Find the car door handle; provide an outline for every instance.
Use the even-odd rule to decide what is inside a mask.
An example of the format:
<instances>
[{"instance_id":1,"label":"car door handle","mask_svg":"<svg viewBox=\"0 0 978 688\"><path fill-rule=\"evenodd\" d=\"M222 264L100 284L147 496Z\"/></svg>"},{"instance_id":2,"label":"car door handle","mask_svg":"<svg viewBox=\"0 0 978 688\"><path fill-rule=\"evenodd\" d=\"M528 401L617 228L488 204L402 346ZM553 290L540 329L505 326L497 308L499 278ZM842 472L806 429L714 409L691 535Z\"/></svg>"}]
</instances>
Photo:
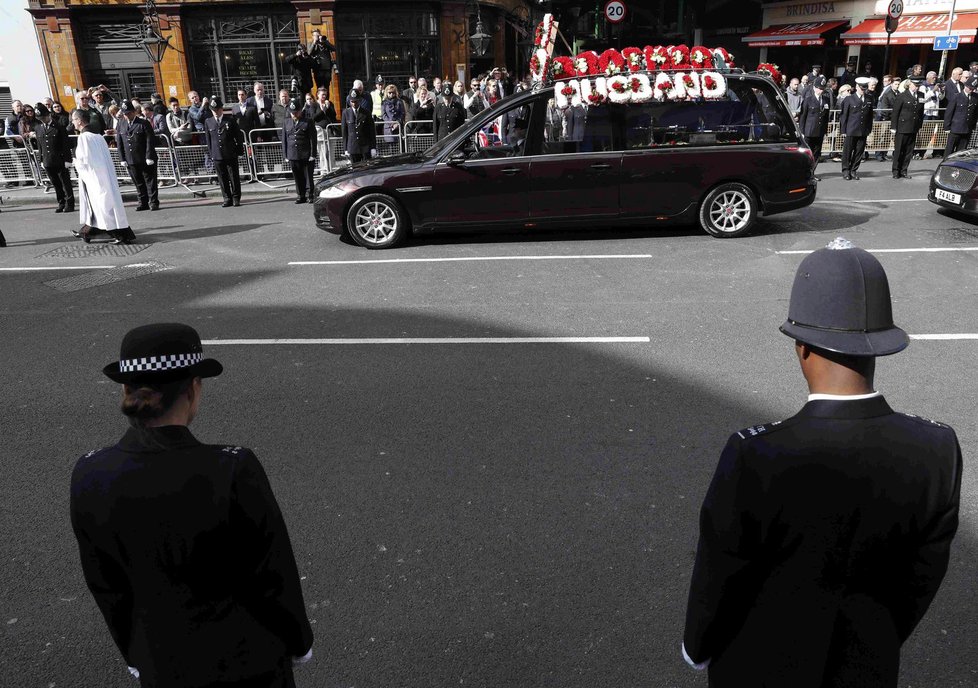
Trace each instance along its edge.
<instances>
[{"instance_id":1,"label":"car door handle","mask_svg":"<svg viewBox=\"0 0 978 688\"><path fill-rule=\"evenodd\" d=\"M519 168L507 168L502 170L501 169L502 174L510 176L520 173L522 170Z\"/></svg>"},{"instance_id":2,"label":"car door handle","mask_svg":"<svg viewBox=\"0 0 978 688\"><path fill-rule=\"evenodd\" d=\"M611 169L612 166L610 164L602 163L598 163L596 164L592 164L589 168L596 170L606 170Z\"/></svg>"}]
</instances>

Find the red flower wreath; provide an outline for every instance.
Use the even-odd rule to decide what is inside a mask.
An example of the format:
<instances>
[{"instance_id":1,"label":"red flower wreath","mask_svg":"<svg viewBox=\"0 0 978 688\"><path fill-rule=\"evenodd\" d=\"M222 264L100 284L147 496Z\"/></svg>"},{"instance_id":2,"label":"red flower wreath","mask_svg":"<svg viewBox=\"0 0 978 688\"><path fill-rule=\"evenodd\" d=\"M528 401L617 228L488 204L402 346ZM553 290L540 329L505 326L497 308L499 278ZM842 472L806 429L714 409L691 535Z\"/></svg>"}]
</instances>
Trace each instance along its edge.
<instances>
[{"instance_id":1,"label":"red flower wreath","mask_svg":"<svg viewBox=\"0 0 978 688\"><path fill-rule=\"evenodd\" d=\"M646 66L649 71L655 71L666 68L666 63L668 59L663 46L660 45L656 46L646 46L643 50Z\"/></svg>"},{"instance_id":2,"label":"red flower wreath","mask_svg":"<svg viewBox=\"0 0 978 688\"><path fill-rule=\"evenodd\" d=\"M690 51L690 61L694 69L709 69L713 67L712 53L709 49L703 46L694 46Z\"/></svg>"},{"instance_id":3,"label":"red flower wreath","mask_svg":"<svg viewBox=\"0 0 978 688\"><path fill-rule=\"evenodd\" d=\"M713 77L709 75L705 75L703 80L703 84L706 90L711 90L717 88L717 83Z\"/></svg>"},{"instance_id":4,"label":"red flower wreath","mask_svg":"<svg viewBox=\"0 0 978 688\"><path fill-rule=\"evenodd\" d=\"M585 76L597 74L600 72L598 55L593 51L586 51L576 55L573 59L573 65L577 76Z\"/></svg>"},{"instance_id":5,"label":"red flower wreath","mask_svg":"<svg viewBox=\"0 0 978 688\"><path fill-rule=\"evenodd\" d=\"M551 69L553 77L558 79L571 77L576 74L573 61L570 57L560 56L552 59Z\"/></svg>"},{"instance_id":6,"label":"red flower wreath","mask_svg":"<svg viewBox=\"0 0 978 688\"><path fill-rule=\"evenodd\" d=\"M663 81L656 84L655 88L664 93L669 90L673 88L673 84L669 81Z\"/></svg>"},{"instance_id":7,"label":"red flower wreath","mask_svg":"<svg viewBox=\"0 0 978 688\"><path fill-rule=\"evenodd\" d=\"M530 57L529 65L530 72L536 74L539 70L539 61L536 55Z\"/></svg>"},{"instance_id":8,"label":"red flower wreath","mask_svg":"<svg viewBox=\"0 0 978 688\"><path fill-rule=\"evenodd\" d=\"M687 89L687 90L691 89L695 89L695 84L693 78L688 74L683 74L683 81L684 85Z\"/></svg>"},{"instance_id":9,"label":"red flower wreath","mask_svg":"<svg viewBox=\"0 0 978 688\"><path fill-rule=\"evenodd\" d=\"M666 50L669 60L666 66L670 69L689 69L691 65L689 61L689 48L682 44L677 46L668 46Z\"/></svg>"},{"instance_id":10,"label":"red flower wreath","mask_svg":"<svg viewBox=\"0 0 978 688\"><path fill-rule=\"evenodd\" d=\"M561 94L568 97L573 96L575 92L574 88L570 86L566 86L561 90Z\"/></svg>"},{"instance_id":11,"label":"red flower wreath","mask_svg":"<svg viewBox=\"0 0 978 688\"><path fill-rule=\"evenodd\" d=\"M542 22L537 25L535 32L534 41L534 46L539 47L541 46L544 33L543 22Z\"/></svg>"},{"instance_id":12,"label":"red flower wreath","mask_svg":"<svg viewBox=\"0 0 978 688\"><path fill-rule=\"evenodd\" d=\"M630 88L633 93L636 93L640 91L642 87L642 82L637 78L633 77L629 85Z\"/></svg>"},{"instance_id":13,"label":"red flower wreath","mask_svg":"<svg viewBox=\"0 0 978 688\"><path fill-rule=\"evenodd\" d=\"M767 73L775 83L780 85L781 81L781 74L778 66L770 63L760 63L758 66L756 71L760 73Z\"/></svg>"},{"instance_id":14,"label":"red flower wreath","mask_svg":"<svg viewBox=\"0 0 978 688\"><path fill-rule=\"evenodd\" d=\"M636 47L628 47L622 50L622 55L630 71L635 72L640 71L643 67L643 52Z\"/></svg>"},{"instance_id":15,"label":"red flower wreath","mask_svg":"<svg viewBox=\"0 0 978 688\"><path fill-rule=\"evenodd\" d=\"M598 64L601 72L608 76L615 76L625 71L625 59L620 52L614 49L607 49L600 55Z\"/></svg>"},{"instance_id":16,"label":"red flower wreath","mask_svg":"<svg viewBox=\"0 0 978 688\"><path fill-rule=\"evenodd\" d=\"M601 104L606 100L605 96L597 92L593 92L588 95L588 101L593 105L597 105Z\"/></svg>"},{"instance_id":17,"label":"red flower wreath","mask_svg":"<svg viewBox=\"0 0 978 688\"><path fill-rule=\"evenodd\" d=\"M733 55L729 53L724 47L718 47L714 49L714 53L719 53L721 57L725 63L727 67L731 68L735 67Z\"/></svg>"},{"instance_id":18,"label":"red flower wreath","mask_svg":"<svg viewBox=\"0 0 978 688\"><path fill-rule=\"evenodd\" d=\"M618 93L625 93L628 88L629 88L627 83L619 82L615 82L611 87Z\"/></svg>"}]
</instances>

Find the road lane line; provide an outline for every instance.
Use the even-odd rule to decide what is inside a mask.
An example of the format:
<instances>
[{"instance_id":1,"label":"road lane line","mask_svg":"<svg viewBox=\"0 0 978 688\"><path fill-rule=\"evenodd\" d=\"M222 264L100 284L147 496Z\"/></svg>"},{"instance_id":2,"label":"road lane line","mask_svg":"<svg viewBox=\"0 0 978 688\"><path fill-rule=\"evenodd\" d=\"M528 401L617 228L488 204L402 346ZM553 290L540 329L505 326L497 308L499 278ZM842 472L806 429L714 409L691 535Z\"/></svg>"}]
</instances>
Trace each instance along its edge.
<instances>
[{"instance_id":1,"label":"road lane line","mask_svg":"<svg viewBox=\"0 0 978 688\"><path fill-rule=\"evenodd\" d=\"M228 345L388 345L415 344L538 344L591 343L650 343L650 337L445 337L441 338L355 338L295 339L229 339L205 340L203 344L215 346Z\"/></svg>"},{"instance_id":2,"label":"road lane line","mask_svg":"<svg viewBox=\"0 0 978 688\"><path fill-rule=\"evenodd\" d=\"M821 199L817 199L818 202L841 203L861 203L865 204L878 203L918 202L928 200L926 197L924 198L910 198L888 199L871 200L841 199L833 199L827 198Z\"/></svg>"},{"instance_id":3,"label":"road lane line","mask_svg":"<svg viewBox=\"0 0 978 688\"><path fill-rule=\"evenodd\" d=\"M920 252L927 253L950 252L971 252L978 251L978 247L923 247L921 248L876 249L865 249L871 253L911 253ZM814 250L790 250L786 251L776 251L777 254L785 255L800 254L809 254L814 252Z\"/></svg>"},{"instance_id":4,"label":"road lane line","mask_svg":"<svg viewBox=\"0 0 978 688\"><path fill-rule=\"evenodd\" d=\"M117 266L103 265L88 265L86 266L64 266L42 267L0 267L0 271L6 271L10 272L17 271L43 271L66 270L85 270L106 269L110 269Z\"/></svg>"},{"instance_id":5,"label":"road lane line","mask_svg":"<svg viewBox=\"0 0 978 688\"><path fill-rule=\"evenodd\" d=\"M978 333L959 333L955 334L913 334L909 335L911 339L920 340L935 340L939 341L954 340L978 340Z\"/></svg>"},{"instance_id":6,"label":"road lane line","mask_svg":"<svg viewBox=\"0 0 978 688\"><path fill-rule=\"evenodd\" d=\"M361 260L309 261L291 261L288 265L300 266L319 265L348 265L359 264L445 262L485 261L524 260L584 260L607 259L652 259L652 254L619 254L617 255L558 255L536 256L489 256L426 258L408 258Z\"/></svg>"}]
</instances>

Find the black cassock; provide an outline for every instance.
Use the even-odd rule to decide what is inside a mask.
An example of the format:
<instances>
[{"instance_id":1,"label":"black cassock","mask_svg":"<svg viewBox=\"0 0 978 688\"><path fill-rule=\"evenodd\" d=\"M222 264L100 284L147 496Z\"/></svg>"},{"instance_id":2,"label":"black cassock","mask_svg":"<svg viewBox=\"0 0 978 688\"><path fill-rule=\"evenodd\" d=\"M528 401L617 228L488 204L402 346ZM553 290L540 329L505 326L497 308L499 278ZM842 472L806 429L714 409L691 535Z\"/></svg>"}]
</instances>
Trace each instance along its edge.
<instances>
[{"instance_id":1,"label":"black cassock","mask_svg":"<svg viewBox=\"0 0 978 688\"><path fill-rule=\"evenodd\" d=\"M697 663L710 659L709 677L712 688L826 688L831 687L896 688L900 647L926 612L947 569L950 545L958 524L962 460L955 432L945 425L893 411L881 395L870 399L844 401L810 400L796 416L779 423L749 428L731 436L722 455L700 512L700 536L690 588L684 643L688 656Z\"/></svg>"},{"instance_id":2,"label":"black cassock","mask_svg":"<svg viewBox=\"0 0 978 688\"><path fill-rule=\"evenodd\" d=\"M312 630L306 615L296 564L284 521L261 464L249 448L201 444L183 425L150 429L130 429L116 446L88 453L77 461L71 480L71 519L88 585L127 664L139 670L142 684L156 688L200 686L253 680L262 685L292 685L291 657L305 655L312 645Z\"/></svg>"}]
</instances>

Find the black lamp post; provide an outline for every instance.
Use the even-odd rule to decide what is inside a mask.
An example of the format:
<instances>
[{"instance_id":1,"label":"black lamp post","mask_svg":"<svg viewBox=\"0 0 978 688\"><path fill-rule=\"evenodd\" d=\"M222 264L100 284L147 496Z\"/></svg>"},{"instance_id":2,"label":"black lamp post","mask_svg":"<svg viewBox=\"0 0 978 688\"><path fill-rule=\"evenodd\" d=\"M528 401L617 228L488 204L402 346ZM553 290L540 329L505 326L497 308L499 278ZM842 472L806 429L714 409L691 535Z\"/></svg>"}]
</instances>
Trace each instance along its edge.
<instances>
[{"instance_id":1,"label":"black lamp post","mask_svg":"<svg viewBox=\"0 0 978 688\"><path fill-rule=\"evenodd\" d=\"M486 33L481 17L481 12L478 3L476 3L477 11L477 17L475 33L468 37L474 53L481 57L485 56L488 52L491 46L492 40L492 36Z\"/></svg>"},{"instance_id":2,"label":"black lamp post","mask_svg":"<svg viewBox=\"0 0 978 688\"><path fill-rule=\"evenodd\" d=\"M147 0L144 15L144 22L142 26L142 37L136 41L137 45L143 49L153 63L160 63L169 44L167 38L162 35L160 27L160 21L154 0Z\"/></svg>"}]
</instances>

